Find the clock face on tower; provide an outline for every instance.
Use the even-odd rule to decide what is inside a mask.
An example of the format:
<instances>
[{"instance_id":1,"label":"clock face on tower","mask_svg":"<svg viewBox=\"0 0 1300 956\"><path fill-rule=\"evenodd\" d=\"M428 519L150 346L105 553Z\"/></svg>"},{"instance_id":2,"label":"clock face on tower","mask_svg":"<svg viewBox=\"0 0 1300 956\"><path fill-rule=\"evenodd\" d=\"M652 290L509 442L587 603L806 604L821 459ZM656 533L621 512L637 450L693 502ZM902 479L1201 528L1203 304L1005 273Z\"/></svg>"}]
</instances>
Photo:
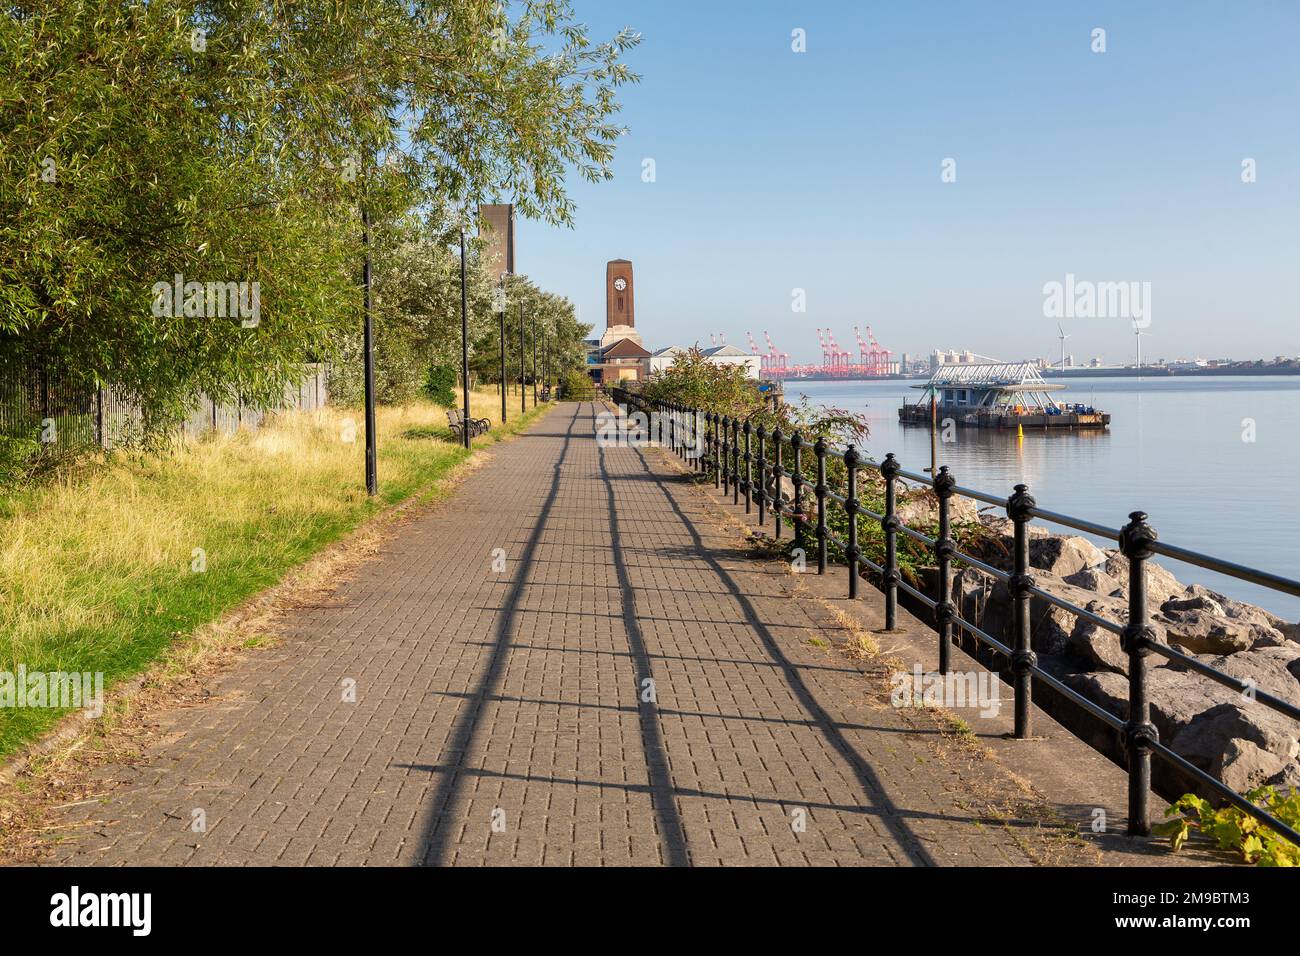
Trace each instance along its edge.
<instances>
[{"instance_id":1,"label":"clock face on tower","mask_svg":"<svg viewBox=\"0 0 1300 956\"><path fill-rule=\"evenodd\" d=\"M625 290L627 285L626 280L621 277L615 279L613 284L615 289L620 292Z\"/></svg>"}]
</instances>

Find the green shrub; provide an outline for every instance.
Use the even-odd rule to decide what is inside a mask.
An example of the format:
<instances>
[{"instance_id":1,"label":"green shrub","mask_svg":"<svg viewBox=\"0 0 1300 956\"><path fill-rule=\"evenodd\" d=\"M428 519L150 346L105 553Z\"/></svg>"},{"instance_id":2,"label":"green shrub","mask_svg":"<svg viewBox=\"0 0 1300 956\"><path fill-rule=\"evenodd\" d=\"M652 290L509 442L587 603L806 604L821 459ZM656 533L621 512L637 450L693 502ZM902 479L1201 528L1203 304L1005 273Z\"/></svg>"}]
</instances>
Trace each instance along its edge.
<instances>
[{"instance_id":1,"label":"green shrub","mask_svg":"<svg viewBox=\"0 0 1300 956\"><path fill-rule=\"evenodd\" d=\"M451 366L445 365L434 365L429 368L423 391L430 400L439 405L446 407L450 407L456 404L455 388L457 383L457 374Z\"/></svg>"},{"instance_id":2,"label":"green shrub","mask_svg":"<svg viewBox=\"0 0 1300 956\"><path fill-rule=\"evenodd\" d=\"M588 374L580 370L572 370L565 374L562 385L562 393L565 400L574 401L592 401L595 397L595 390L593 381Z\"/></svg>"}]
</instances>

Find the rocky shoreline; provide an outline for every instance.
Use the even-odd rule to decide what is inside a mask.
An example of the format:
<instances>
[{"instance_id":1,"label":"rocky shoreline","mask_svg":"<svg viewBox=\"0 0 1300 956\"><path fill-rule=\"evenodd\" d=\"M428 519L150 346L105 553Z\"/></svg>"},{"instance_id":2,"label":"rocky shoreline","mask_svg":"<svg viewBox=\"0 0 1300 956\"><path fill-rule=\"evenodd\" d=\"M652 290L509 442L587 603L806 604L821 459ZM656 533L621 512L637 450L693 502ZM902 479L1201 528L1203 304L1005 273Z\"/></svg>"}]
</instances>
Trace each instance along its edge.
<instances>
[{"instance_id":1,"label":"rocky shoreline","mask_svg":"<svg viewBox=\"0 0 1300 956\"><path fill-rule=\"evenodd\" d=\"M1152 655L1147 668L1151 718L1163 743L1192 764L1241 794L1266 783L1283 788L1300 787L1300 723L1175 661ZM1258 689L1300 707L1300 625L1197 584L1185 585L1156 560L1147 561L1148 608L1155 639ZM1117 635L1036 595L1031 598L1031 642L1041 668L1078 693L1125 721L1127 717L1128 660ZM1081 536L1057 534L1032 522L1029 527L1031 572L1038 588L1122 627L1128 614L1128 560L1116 549L1103 549ZM1014 643L1012 601L1006 583L969 565L952 573L952 595L961 617L1007 645ZM950 519L961 549L989 565L1010 572L1013 554L1013 524L1009 519L958 495L950 499ZM1115 730L1050 688L1038 684L1034 703L1095 748L1123 765L1122 743ZM937 499L929 487L900 486L896 513L904 525L933 533L937 522ZM1169 800L1191 791L1217 803L1221 798L1194 777L1158 758L1153 760L1153 787ZM961 645L987 666L1006 668L1008 663L958 629ZM923 621L933 621L933 611L903 592L899 602ZM793 502L793 485L785 478L769 483L768 494ZM937 568L928 567L914 584L930 595L936 592Z\"/></svg>"},{"instance_id":2,"label":"rocky shoreline","mask_svg":"<svg viewBox=\"0 0 1300 956\"><path fill-rule=\"evenodd\" d=\"M1240 794L1266 783L1288 788L1300 785L1300 723L1181 664L1152 655L1147 668L1152 720L1164 745ZM1300 625L1197 584L1185 585L1156 561L1147 562L1148 599L1155 638L1212 667L1300 707ZM1128 659L1116 635L1035 595L1031 600L1031 640L1041 668L1121 719L1127 719ZM1100 548L1081 536L1058 535L1031 524L1030 562L1037 587L1121 626L1127 620L1128 560L1116 550ZM1013 604L1006 584L978 569L967 567L953 573L953 598L962 617L1006 643L1012 643ZM1035 701L1098 749L1119 760L1122 756L1115 732L1071 702L1042 688L1036 692ZM966 513L966 522L977 521L985 533L976 536L981 550L973 555L996 567L1011 569L1012 523L1002 516ZM1169 798L1191 790L1212 799L1215 795L1193 778L1157 759L1153 763L1156 789Z\"/></svg>"}]
</instances>

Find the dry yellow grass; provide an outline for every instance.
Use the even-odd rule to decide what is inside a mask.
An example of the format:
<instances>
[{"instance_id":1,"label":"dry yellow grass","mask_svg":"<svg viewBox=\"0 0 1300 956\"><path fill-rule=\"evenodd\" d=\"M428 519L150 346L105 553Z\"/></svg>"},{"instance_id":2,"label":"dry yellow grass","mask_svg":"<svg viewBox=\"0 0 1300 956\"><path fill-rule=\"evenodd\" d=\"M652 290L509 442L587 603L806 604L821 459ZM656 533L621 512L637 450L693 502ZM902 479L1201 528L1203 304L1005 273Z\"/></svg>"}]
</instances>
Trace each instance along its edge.
<instances>
[{"instance_id":1,"label":"dry yellow grass","mask_svg":"<svg viewBox=\"0 0 1300 956\"><path fill-rule=\"evenodd\" d=\"M421 402L377 410L379 497L371 500L364 489L364 422L359 410L331 408L278 415L257 431L184 442L157 456L122 456L0 498L0 670L103 672L107 682L140 671L167 645L280 577L379 509L428 488L469 453L452 442L444 408ZM0 754L7 753L58 718L54 710L0 708ZM515 394L507 429L499 428L500 400L494 389L472 394L472 413L493 419L494 431L475 443L489 443L523 426Z\"/></svg>"}]
</instances>

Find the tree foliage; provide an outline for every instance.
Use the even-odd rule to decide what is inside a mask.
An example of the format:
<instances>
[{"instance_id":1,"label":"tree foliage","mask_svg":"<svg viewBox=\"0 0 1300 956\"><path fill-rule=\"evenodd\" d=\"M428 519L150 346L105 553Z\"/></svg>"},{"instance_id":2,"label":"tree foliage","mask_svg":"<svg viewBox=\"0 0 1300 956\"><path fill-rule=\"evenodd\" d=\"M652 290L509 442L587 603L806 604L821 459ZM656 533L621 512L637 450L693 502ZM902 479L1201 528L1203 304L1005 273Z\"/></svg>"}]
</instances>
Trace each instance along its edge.
<instances>
[{"instance_id":1,"label":"tree foliage","mask_svg":"<svg viewBox=\"0 0 1300 956\"><path fill-rule=\"evenodd\" d=\"M118 385L160 419L174 415L199 392L254 401L275 398L306 359L345 358L360 320L361 207L369 211L375 251L392 252L396 261L380 266L388 326L419 327L430 353L446 356L447 325L460 318L449 306L449 228L457 208L504 196L525 215L568 225L574 210L564 186L568 170L593 180L608 178L615 140L616 89L636 79L621 57L639 38L625 31L606 43L593 43L564 0L527 0L505 12L492 0L206 0L45 0L7 4L0 26L0 360L34 359L90 382ZM227 318L155 314L152 289L179 274L188 282L257 282L262 306L256 325ZM485 311L483 281L475 280L475 315Z\"/></svg>"}]
</instances>

